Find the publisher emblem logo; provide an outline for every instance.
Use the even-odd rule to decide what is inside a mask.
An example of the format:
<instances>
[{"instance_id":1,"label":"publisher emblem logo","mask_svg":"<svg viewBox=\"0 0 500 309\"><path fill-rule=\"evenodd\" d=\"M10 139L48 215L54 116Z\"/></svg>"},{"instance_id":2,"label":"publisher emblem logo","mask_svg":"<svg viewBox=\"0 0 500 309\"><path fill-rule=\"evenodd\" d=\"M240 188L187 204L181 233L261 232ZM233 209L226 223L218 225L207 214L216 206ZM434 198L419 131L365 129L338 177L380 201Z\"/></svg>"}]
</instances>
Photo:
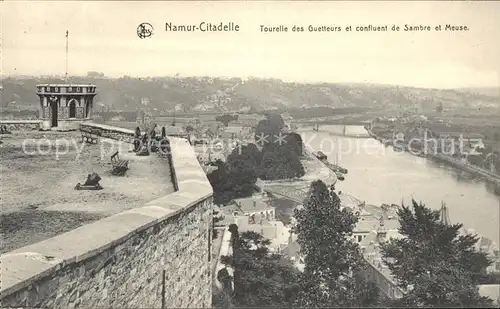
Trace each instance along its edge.
<instances>
[{"instance_id":1,"label":"publisher emblem logo","mask_svg":"<svg viewBox=\"0 0 500 309\"><path fill-rule=\"evenodd\" d=\"M153 26L149 23L145 22L146 23L141 23L137 28L137 33L138 37L142 39L150 37L153 35L153 30L154 30Z\"/></svg>"}]
</instances>

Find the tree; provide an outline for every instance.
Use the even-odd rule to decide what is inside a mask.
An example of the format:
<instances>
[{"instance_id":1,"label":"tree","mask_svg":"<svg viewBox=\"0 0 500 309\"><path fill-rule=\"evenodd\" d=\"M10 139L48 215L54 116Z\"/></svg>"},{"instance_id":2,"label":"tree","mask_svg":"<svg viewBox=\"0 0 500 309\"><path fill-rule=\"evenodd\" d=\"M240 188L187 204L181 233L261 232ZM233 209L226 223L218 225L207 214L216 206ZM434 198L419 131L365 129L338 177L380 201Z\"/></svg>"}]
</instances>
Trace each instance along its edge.
<instances>
[{"instance_id":1,"label":"tree","mask_svg":"<svg viewBox=\"0 0 500 309\"><path fill-rule=\"evenodd\" d=\"M479 239L471 234L459 235L462 224L447 225L441 222L439 211L435 211L413 201L413 209L403 206L398 212L400 227L399 232L405 237L401 239L392 239L381 247L384 262L389 268L397 280L398 285L408 293L398 303L410 306L441 307L465 307L492 306L492 301L479 295L477 285L485 279L487 266L491 264L485 253L478 252L473 248Z\"/></svg>"},{"instance_id":2,"label":"tree","mask_svg":"<svg viewBox=\"0 0 500 309\"><path fill-rule=\"evenodd\" d=\"M285 139L286 143L284 143L284 146L295 152L297 155L301 156L303 152L303 143L300 134L296 133L290 133L286 134Z\"/></svg>"},{"instance_id":3,"label":"tree","mask_svg":"<svg viewBox=\"0 0 500 309\"><path fill-rule=\"evenodd\" d=\"M366 283L361 276L357 276L365 265L358 246L351 238L353 229L357 221L357 217L350 211L345 208L340 210L340 200L334 191L327 188L326 184L319 180L311 184L308 198L305 199L303 208L294 210L297 223L294 228L305 264L304 274L301 278L301 290L298 297L299 301L297 305L307 307L344 307L376 305L378 298L378 290L371 284Z\"/></svg>"},{"instance_id":4,"label":"tree","mask_svg":"<svg viewBox=\"0 0 500 309\"><path fill-rule=\"evenodd\" d=\"M285 125L281 115L272 113L266 114L266 119L260 121L255 130L255 135L256 139L262 142L261 163L260 161L259 177L268 180L287 179L304 176L305 172L299 157L302 153L302 141L299 134L285 134L281 131ZM282 136L283 140L277 138Z\"/></svg>"},{"instance_id":5,"label":"tree","mask_svg":"<svg viewBox=\"0 0 500 309\"><path fill-rule=\"evenodd\" d=\"M479 283L484 284L493 284L500 285L500 272L494 272L486 274L486 277Z\"/></svg>"},{"instance_id":6,"label":"tree","mask_svg":"<svg viewBox=\"0 0 500 309\"><path fill-rule=\"evenodd\" d=\"M216 205L225 204L235 197L232 190L232 184L230 180L229 173L226 168L225 164L221 160L217 160L214 164L218 169L207 175L207 178L212 186L214 193L213 198Z\"/></svg>"},{"instance_id":7,"label":"tree","mask_svg":"<svg viewBox=\"0 0 500 309\"><path fill-rule=\"evenodd\" d=\"M187 133L188 132L189 133L194 131L194 127L191 125L187 125L185 129Z\"/></svg>"},{"instance_id":8,"label":"tree","mask_svg":"<svg viewBox=\"0 0 500 309\"><path fill-rule=\"evenodd\" d=\"M238 119L238 115L237 115L223 114L225 115L217 116L216 117L216 121L222 122L224 125L225 126L227 127L230 122Z\"/></svg>"},{"instance_id":9,"label":"tree","mask_svg":"<svg viewBox=\"0 0 500 309\"><path fill-rule=\"evenodd\" d=\"M221 262L228 267L234 268L234 291L233 304L237 307L260 307L281 306L279 307L291 306L299 287L298 282L299 272L290 265L289 261L284 260L280 255L271 253L268 248L270 240L264 238L259 234L251 231L238 234L238 230L236 225L229 227L232 234L232 238L231 242L233 249L233 256L221 256Z\"/></svg>"},{"instance_id":10,"label":"tree","mask_svg":"<svg viewBox=\"0 0 500 309\"><path fill-rule=\"evenodd\" d=\"M235 197L244 197L251 196L255 191L255 184L257 180L256 163L255 158L251 156L250 150L247 150L245 146L243 146L241 151L237 148L233 150L233 151L227 158L226 166L229 173L229 177Z\"/></svg>"},{"instance_id":11,"label":"tree","mask_svg":"<svg viewBox=\"0 0 500 309\"><path fill-rule=\"evenodd\" d=\"M266 119L261 120L257 125L255 129L255 135L258 139L262 135L268 136L267 141L272 144L273 138L279 134L282 130L284 126L284 121L279 114L270 113L266 115Z\"/></svg>"},{"instance_id":12,"label":"tree","mask_svg":"<svg viewBox=\"0 0 500 309\"><path fill-rule=\"evenodd\" d=\"M255 162L255 166L258 167L261 163L262 158L262 154L255 144L251 143L247 145L242 147L241 148L241 153L250 158L252 158L253 162Z\"/></svg>"},{"instance_id":13,"label":"tree","mask_svg":"<svg viewBox=\"0 0 500 309\"><path fill-rule=\"evenodd\" d=\"M234 306L232 302L233 291L232 286L232 278L229 274L228 269L224 268L217 273L217 280L221 283L222 287L221 291L216 290L213 296L213 306L216 308L233 308Z\"/></svg>"},{"instance_id":14,"label":"tree","mask_svg":"<svg viewBox=\"0 0 500 309\"><path fill-rule=\"evenodd\" d=\"M220 160L214 162L218 169L207 176L214 190L214 204L225 204L235 198L247 197L252 195L255 191L255 184L257 180L257 175L258 163L260 160L260 153L255 145L252 144L235 149L227 158L226 164Z\"/></svg>"},{"instance_id":15,"label":"tree","mask_svg":"<svg viewBox=\"0 0 500 309\"><path fill-rule=\"evenodd\" d=\"M264 146L260 171L261 170L262 172L260 176L266 180L289 179L303 176L305 174L305 170L301 162L299 157L296 152L285 147L274 144L268 144Z\"/></svg>"}]
</instances>

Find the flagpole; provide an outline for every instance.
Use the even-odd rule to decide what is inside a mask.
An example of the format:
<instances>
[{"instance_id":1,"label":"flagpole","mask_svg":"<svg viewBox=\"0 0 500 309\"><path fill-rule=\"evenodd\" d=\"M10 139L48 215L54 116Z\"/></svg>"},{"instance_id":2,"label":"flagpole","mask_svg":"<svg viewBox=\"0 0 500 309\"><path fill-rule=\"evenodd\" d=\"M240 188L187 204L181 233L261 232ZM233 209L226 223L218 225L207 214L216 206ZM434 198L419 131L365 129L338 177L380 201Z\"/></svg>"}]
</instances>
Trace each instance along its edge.
<instances>
[{"instance_id":1,"label":"flagpole","mask_svg":"<svg viewBox=\"0 0 500 309\"><path fill-rule=\"evenodd\" d=\"M69 36L69 32L67 29L66 34L66 56L65 60L66 60L65 74L65 78L66 82L69 82L68 65L68 54Z\"/></svg>"}]
</instances>

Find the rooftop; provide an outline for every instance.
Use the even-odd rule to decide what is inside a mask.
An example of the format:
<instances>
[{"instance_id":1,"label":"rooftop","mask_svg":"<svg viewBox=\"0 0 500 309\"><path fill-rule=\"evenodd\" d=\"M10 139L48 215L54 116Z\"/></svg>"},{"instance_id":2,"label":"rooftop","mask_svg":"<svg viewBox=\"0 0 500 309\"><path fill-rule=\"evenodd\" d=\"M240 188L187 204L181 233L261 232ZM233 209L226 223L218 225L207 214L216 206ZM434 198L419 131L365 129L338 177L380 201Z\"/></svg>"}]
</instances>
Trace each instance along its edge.
<instances>
[{"instance_id":1,"label":"rooftop","mask_svg":"<svg viewBox=\"0 0 500 309\"><path fill-rule=\"evenodd\" d=\"M488 297L492 299L497 306L500 306L500 285L496 284L492 284L490 285L480 285L479 288L479 294L484 297Z\"/></svg>"},{"instance_id":2,"label":"rooftop","mask_svg":"<svg viewBox=\"0 0 500 309\"><path fill-rule=\"evenodd\" d=\"M15 132L10 136L4 136L0 148L0 168L2 179L2 189L0 193L2 204L0 215L2 221L1 228L4 240L1 252L5 252L55 236L74 229L80 226L123 211L137 207L141 207L146 203L174 191L170 175L170 169L164 160L156 156L139 157L124 148L119 150L120 159L129 160L130 168L123 177L111 175L110 155L118 148L113 146L114 141L104 139L101 145L80 144L80 133L40 132ZM104 189L99 191L79 190L73 189L77 183L84 183L88 174L95 172L102 178L100 183ZM23 152L22 145L23 141L30 141Z\"/></svg>"},{"instance_id":3,"label":"rooftop","mask_svg":"<svg viewBox=\"0 0 500 309\"><path fill-rule=\"evenodd\" d=\"M382 256L380 250L379 243L377 239L377 234L375 231L371 231L359 244L363 251L363 255L367 261L371 264L381 273L387 278L391 281L394 281L393 276L391 272L387 266L382 262ZM387 231L386 239L395 238L399 238L404 237L396 231L392 230Z\"/></svg>"},{"instance_id":4,"label":"rooftop","mask_svg":"<svg viewBox=\"0 0 500 309\"><path fill-rule=\"evenodd\" d=\"M272 249L278 250L288 243L290 235L290 228L286 227L281 221L271 220L267 220L264 216L263 220L256 219L255 223L249 223L249 216L234 216L234 221L238 226L240 232L251 231L255 232L261 235L265 238L270 240Z\"/></svg>"},{"instance_id":5,"label":"rooftop","mask_svg":"<svg viewBox=\"0 0 500 309\"><path fill-rule=\"evenodd\" d=\"M360 232L369 233L373 231L376 231L380 226L380 221L378 220L372 219L369 219L365 220L359 220L355 227L354 232ZM400 226L399 221L397 220L384 220L384 226L386 230L391 231L397 231Z\"/></svg>"},{"instance_id":6,"label":"rooftop","mask_svg":"<svg viewBox=\"0 0 500 309\"><path fill-rule=\"evenodd\" d=\"M294 257L297 261L299 259L300 255L299 256L300 249L300 245L295 241L288 243L286 247L282 250L282 253L290 258Z\"/></svg>"}]
</instances>

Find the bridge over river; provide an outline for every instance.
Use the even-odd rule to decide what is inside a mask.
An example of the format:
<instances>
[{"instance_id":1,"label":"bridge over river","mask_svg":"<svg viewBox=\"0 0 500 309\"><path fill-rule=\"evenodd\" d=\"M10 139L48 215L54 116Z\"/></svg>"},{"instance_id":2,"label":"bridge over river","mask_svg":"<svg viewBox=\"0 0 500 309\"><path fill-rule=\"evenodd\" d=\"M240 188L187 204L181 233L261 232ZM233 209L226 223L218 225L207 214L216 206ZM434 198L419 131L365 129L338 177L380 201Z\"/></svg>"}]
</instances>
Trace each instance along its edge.
<instances>
[{"instance_id":1,"label":"bridge over river","mask_svg":"<svg viewBox=\"0 0 500 309\"><path fill-rule=\"evenodd\" d=\"M354 138L371 138L366 130L362 131L354 129L352 128L356 128L359 126L339 125L325 125L317 124L315 125L305 126L301 127L299 131L308 130L321 133L329 134L335 136L347 137Z\"/></svg>"}]
</instances>

